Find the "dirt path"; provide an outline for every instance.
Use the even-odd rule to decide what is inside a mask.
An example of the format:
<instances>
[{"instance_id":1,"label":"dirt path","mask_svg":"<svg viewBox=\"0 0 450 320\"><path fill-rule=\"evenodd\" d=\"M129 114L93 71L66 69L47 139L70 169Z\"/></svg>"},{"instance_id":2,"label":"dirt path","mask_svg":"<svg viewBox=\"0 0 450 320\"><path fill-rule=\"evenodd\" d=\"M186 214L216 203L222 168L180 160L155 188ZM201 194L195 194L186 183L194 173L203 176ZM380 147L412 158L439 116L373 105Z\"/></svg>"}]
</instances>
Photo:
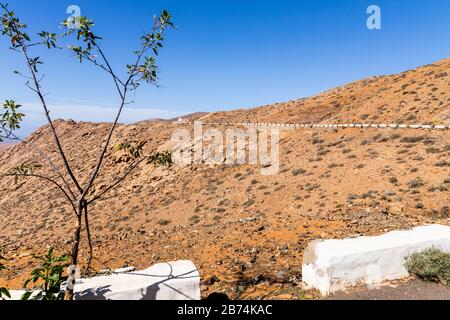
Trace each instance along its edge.
<instances>
[{"instance_id":1,"label":"dirt path","mask_svg":"<svg viewBox=\"0 0 450 320\"><path fill-rule=\"evenodd\" d=\"M393 284L376 289L370 290L359 290L349 293L338 293L330 297L326 298L326 300L450 300L450 290L442 285L434 283L421 281L422 280L412 280L412 281Z\"/></svg>"}]
</instances>

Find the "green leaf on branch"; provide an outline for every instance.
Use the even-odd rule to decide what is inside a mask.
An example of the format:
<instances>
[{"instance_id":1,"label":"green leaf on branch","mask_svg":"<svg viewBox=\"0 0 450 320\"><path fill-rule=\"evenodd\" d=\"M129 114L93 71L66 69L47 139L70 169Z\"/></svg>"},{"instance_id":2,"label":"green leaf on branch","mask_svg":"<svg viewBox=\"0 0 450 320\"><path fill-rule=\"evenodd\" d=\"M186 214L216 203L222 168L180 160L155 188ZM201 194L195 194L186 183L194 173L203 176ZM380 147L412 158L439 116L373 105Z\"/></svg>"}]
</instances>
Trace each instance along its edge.
<instances>
[{"instance_id":1,"label":"green leaf on branch","mask_svg":"<svg viewBox=\"0 0 450 320\"><path fill-rule=\"evenodd\" d=\"M32 175L36 169L38 169L42 167L43 166L37 163L24 163L20 165L15 167L11 170L11 173L17 175L21 175L25 176L28 175Z\"/></svg>"},{"instance_id":2,"label":"green leaf on branch","mask_svg":"<svg viewBox=\"0 0 450 320\"><path fill-rule=\"evenodd\" d=\"M145 146L146 142L147 141L125 141L125 142L117 144L115 147L116 151L121 152L121 156L119 157L118 162L127 162L125 163L139 159L143 154L143 147Z\"/></svg>"},{"instance_id":3,"label":"green leaf on branch","mask_svg":"<svg viewBox=\"0 0 450 320\"><path fill-rule=\"evenodd\" d=\"M5 139L10 138L14 130L20 129L20 124L22 120L25 115L17 111L22 106L18 104L13 100L7 100L1 104L0 113L0 143Z\"/></svg>"},{"instance_id":4,"label":"green leaf on branch","mask_svg":"<svg viewBox=\"0 0 450 320\"><path fill-rule=\"evenodd\" d=\"M50 33L46 31L41 31L43 32L38 33L38 36L42 38L42 42L48 49L55 48L56 48L57 40L57 35L54 33Z\"/></svg>"},{"instance_id":5,"label":"green leaf on branch","mask_svg":"<svg viewBox=\"0 0 450 320\"><path fill-rule=\"evenodd\" d=\"M64 294L61 290L61 286L62 282L66 281L67 277L63 275L65 270L69 265L69 256L67 255L58 256L54 254L54 249L50 248L44 256L35 255L34 258L42 262L41 264L32 271L29 278L25 282L23 287L27 288L31 282L33 285L37 285L40 290L33 300L63 300ZM30 300L33 291L28 291L20 298L23 300Z\"/></svg>"}]
</instances>

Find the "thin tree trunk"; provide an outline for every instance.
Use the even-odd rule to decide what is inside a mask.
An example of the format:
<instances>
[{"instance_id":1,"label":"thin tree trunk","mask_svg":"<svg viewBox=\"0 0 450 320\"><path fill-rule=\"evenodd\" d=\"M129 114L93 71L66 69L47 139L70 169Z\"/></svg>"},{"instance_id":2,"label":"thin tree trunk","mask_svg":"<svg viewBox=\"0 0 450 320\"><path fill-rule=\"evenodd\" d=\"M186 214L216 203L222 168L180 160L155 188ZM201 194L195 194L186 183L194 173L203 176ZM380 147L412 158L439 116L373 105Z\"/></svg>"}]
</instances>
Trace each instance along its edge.
<instances>
[{"instance_id":1,"label":"thin tree trunk","mask_svg":"<svg viewBox=\"0 0 450 320\"><path fill-rule=\"evenodd\" d=\"M78 209L76 227L74 232L71 253L71 265L76 266L78 265L78 258L80 242L81 237L82 221L83 212L86 205L86 203L84 200L80 201L79 200ZM72 289L67 289L65 295L65 300L73 300L74 296L74 290Z\"/></svg>"},{"instance_id":2,"label":"thin tree trunk","mask_svg":"<svg viewBox=\"0 0 450 320\"><path fill-rule=\"evenodd\" d=\"M84 211L85 222L85 226L88 244L89 249L87 265L86 266L86 273L87 275L90 269L91 269L91 265L93 258L93 247L91 237L89 221L88 212L88 204L89 203L85 202Z\"/></svg>"}]
</instances>

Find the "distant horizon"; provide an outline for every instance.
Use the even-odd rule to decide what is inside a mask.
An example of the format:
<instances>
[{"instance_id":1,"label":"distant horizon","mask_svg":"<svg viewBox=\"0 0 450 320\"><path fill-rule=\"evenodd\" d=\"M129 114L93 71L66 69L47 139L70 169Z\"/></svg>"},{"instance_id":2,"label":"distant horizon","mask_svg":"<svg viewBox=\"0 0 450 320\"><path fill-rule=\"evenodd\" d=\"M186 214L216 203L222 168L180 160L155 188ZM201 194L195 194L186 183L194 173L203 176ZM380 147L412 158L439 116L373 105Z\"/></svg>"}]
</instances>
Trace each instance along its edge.
<instances>
[{"instance_id":1,"label":"distant horizon","mask_svg":"<svg viewBox=\"0 0 450 320\"><path fill-rule=\"evenodd\" d=\"M400 73L406 72L420 68L430 64L437 63L450 58L450 56L438 60L415 66L397 73L383 74L378 74L344 83L334 87L325 89L308 96L301 97L289 100L272 102L267 104L258 105L233 109L209 111L200 110L182 114L181 113L175 116L166 118L160 117L149 118L133 121L120 121L119 123L123 125L135 124L141 122L162 120L163 121L174 120L198 113L208 113L223 112L239 110L249 110L263 106L303 99L308 99L333 89L345 86L355 82L370 78L391 76ZM112 121L95 121L91 119L85 120L75 120L70 117L65 118L59 117L55 117L51 120L56 121L60 120L67 121L73 120L77 122L86 123L112 123ZM39 129L46 126L49 123L45 122L32 130L25 130L22 126L20 130L21 134L21 138L24 139ZM13 141L4 141L1 145L18 143ZM40 106L36 105L35 104L34 109L39 109ZM128 110L134 108L129 108L124 111L125 116Z\"/></svg>"},{"instance_id":2,"label":"distant horizon","mask_svg":"<svg viewBox=\"0 0 450 320\"><path fill-rule=\"evenodd\" d=\"M308 96L300 97L288 100L277 101L264 104L245 107L240 107L233 109L220 109L213 111L208 111L200 110L187 113L172 114L172 116L163 117L145 118L134 121L121 121L118 123L125 125L148 121L161 120L165 121L180 118L198 113L206 113L223 112L239 110L251 110L251 109L273 104L282 103L290 101L310 98L336 88L345 86L354 82L369 78L390 76L398 73L391 73L389 74L377 74L363 78L354 80L329 88L319 91ZM42 124L35 127L30 127L28 128L21 126L19 133L22 139L24 139L39 129L46 126L48 123L43 119ZM97 121L91 119L79 120L74 120L70 116L66 117L53 117L52 121L62 120L66 121L73 120L77 122L98 123L111 123L112 121L105 120L101 121ZM399 72L400 73L409 71L450 58L450 56L441 59L416 66L410 68ZM146 109L126 108L122 118L131 119L126 117L127 113L131 109L135 111L138 110L151 111L153 110ZM33 104L33 110L28 109L29 112L37 114L40 113L40 106ZM31 104L24 103L22 109L27 116L27 111L26 106ZM5 142L2 144L16 144L13 140L12 142Z\"/></svg>"},{"instance_id":3,"label":"distant horizon","mask_svg":"<svg viewBox=\"0 0 450 320\"><path fill-rule=\"evenodd\" d=\"M336 1L331 0L297 1L218 0L213 2L204 0L167 2L163 0L146 1L138 0L125 2L100 0L96 1L80 0L75 2L43 0L38 3L10 0L9 4L23 21L29 24L32 35L43 29L54 31L59 22L68 18L67 9L72 3L80 7L81 14L91 17L96 22L95 30L103 37L102 44L115 69L123 69L137 45L140 34L150 23L150 18L164 8L171 12L178 29L168 33L166 45L158 60L161 70L161 88L141 87L132 104L123 114L122 123L133 123L155 118L170 119L196 112L216 112L251 108L310 97L331 89L365 78L399 73L450 57L450 41L444 41L450 33L450 22L447 16L450 9L450 2L445 0L396 2L386 0ZM70 119L77 121L107 122L112 121L117 100L110 78L90 64L80 64L71 57L67 50L36 53L46 62L41 68L46 77L43 83L53 118ZM7 50L5 39L0 39L0 60L9 62L0 64L0 85L3 89L0 100L15 99L27 114L19 134L24 137L46 123L34 94L23 85L23 79L12 74L13 70L24 70L24 62L21 56ZM369 30L366 23L369 16L366 11L374 3L381 8L381 30ZM119 19L130 22L123 24L115 23ZM40 14L35 15L37 4Z\"/></svg>"}]
</instances>

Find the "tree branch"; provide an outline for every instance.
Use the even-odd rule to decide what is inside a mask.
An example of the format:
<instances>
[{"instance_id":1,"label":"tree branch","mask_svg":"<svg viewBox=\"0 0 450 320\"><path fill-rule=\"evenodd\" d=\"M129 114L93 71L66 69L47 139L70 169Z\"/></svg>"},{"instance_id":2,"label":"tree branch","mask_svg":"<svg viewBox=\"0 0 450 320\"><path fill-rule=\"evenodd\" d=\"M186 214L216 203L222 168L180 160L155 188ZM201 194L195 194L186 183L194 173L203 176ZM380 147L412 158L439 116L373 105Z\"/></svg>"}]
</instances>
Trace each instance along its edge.
<instances>
[{"instance_id":1,"label":"tree branch","mask_svg":"<svg viewBox=\"0 0 450 320\"><path fill-rule=\"evenodd\" d=\"M124 175L117 179L114 183L104 190L99 194L92 199L88 201L88 205L92 204L118 185L130 175L143 161L144 161L148 159L145 157L141 159L136 163L130 167L128 169L125 173Z\"/></svg>"},{"instance_id":2,"label":"tree branch","mask_svg":"<svg viewBox=\"0 0 450 320\"><path fill-rule=\"evenodd\" d=\"M117 114L114 122L111 127L106 140L103 148L94 170L90 178L86 184L84 188L84 191L81 196L81 199L84 199L92 186L99 172L107 151L108 149L109 144L112 138L112 136L117 125L124 106L124 100L122 100L120 107ZM127 90L125 87L125 98Z\"/></svg>"},{"instance_id":3,"label":"tree branch","mask_svg":"<svg viewBox=\"0 0 450 320\"><path fill-rule=\"evenodd\" d=\"M99 63L95 60L93 59L88 55L84 55L84 58L89 61L93 63L94 65L99 67L106 72L112 76L123 86L124 86L124 84L116 75L111 73L105 66Z\"/></svg>"},{"instance_id":4,"label":"tree branch","mask_svg":"<svg viewBox=\"0 0 450 320\"><path fill-rule=\"evenodd\" d=\"M70 197L63 187L53 179L51 178L36 174L4 174L1 176L10 177L32 177L41 179L50 182L56 186L65 196L71 205L75 213L78 215L76 208Z\"/></svg>"},{"instance_id":5,"label":"tree branch","mask_svg":"<svg viewBox=\"0 0 450 320\"><path fill-rule=\"evenodd\" d=\"M18 42L26 59L28 67L31 73L33 80L36 92L40 100L45 113L45 115L49 124L56 144L61 157L64 163L65 168L68 174L81 194L83 190L75 177L73 173L66 157L55 128L50 116L45 99L43 95L40 90L40 85L36 75L35 71L30 63L30 60L27 47L23 41L22 37L18 37ZM20 34L20 31L17 26L15 21L13 19L13 29L16 34ZM2 5L3 9L10 15L10 11L6 7Z\"/></svg>"},{"instance_id":6,"label":"tree branch","mask_svg":"<svg viewBox=\"0 0 450 320\"><path fill-rule=\"evenodd\" d=\"M30 141L25 142L24 140L18 137L13 133L11 133L11 135L15 140L24 142L25 144L29 144L34 148L29 148L34 151L35 151L43 158L49 163L53 170L62 180L72 198L72 202L73 201L77 200L67 181L64 177L60 171L52 161L37 145Z\"/></svg>"},{"instance_id":7,"label":"tree branch","mask_svg":"<svg viewBox=\"0 0 450 320\"><path fill-rule=\"evenodd\" d=\"M96 41L93 41L93 45L96 47L103 59L107 66L107 69L112 76L114 82L117 90L122 100L125 100L125 96L124 98L125 92L125 87L123 94L119 86L118 79L113 71L111 66L108 60L104 54L101 48L97 43Z\"/></svg>"}]
</instances>

